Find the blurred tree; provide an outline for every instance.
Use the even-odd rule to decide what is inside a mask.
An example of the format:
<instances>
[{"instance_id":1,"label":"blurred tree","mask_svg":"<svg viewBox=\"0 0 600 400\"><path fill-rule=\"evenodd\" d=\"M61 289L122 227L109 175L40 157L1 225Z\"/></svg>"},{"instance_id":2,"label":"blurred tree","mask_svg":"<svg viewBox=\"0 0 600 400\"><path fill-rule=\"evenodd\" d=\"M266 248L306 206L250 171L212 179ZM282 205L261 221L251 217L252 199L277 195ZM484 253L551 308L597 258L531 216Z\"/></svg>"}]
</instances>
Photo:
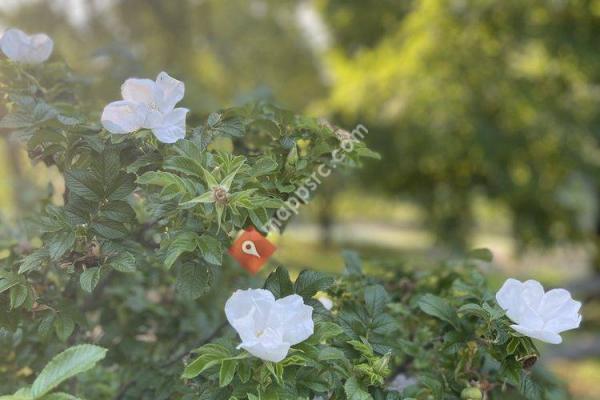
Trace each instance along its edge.
<instances>
[{"instance_id":1,"label":"blurred tree","mask_svg":"<svg viewBox=\"0 0 600 400\"><path fill-rule=\"evenodd\" d=\"M0 25L17 26L29 31L44 31L54 38L58 49L78 71L94 72L98 79L98 84L93 90L100 103L117 97L119 84L132 75L153 77L163 69L186 81L188 87L185 102L195 110L211 110L255 97L270 97L294 109L301 109L313 99L325 95L325 87L318 72L318 63L304 38L296 18L296 2L291 0L206 0L116 0L109 2L89 1L77 2L81 8L76 19L70 18L66 0L28 1L0 13ZM107 78L113 78L113 83L107 84Z\"/></svg>"},{"instance_id":2,"label":"blurred tree","mask_svg":"<svg viewBox=\"0 0 600 400\"><path fill-rule=\"evenodd\" d=\"M368 180L392 193L408 196L418 201L428 212L429 222L444 242L463 247L473 226L473 200L482 194L512 211L514 232L520 245L549 243L582 238L594 230L594 205L588 200L596 194L599 161L598 142L600 131L600 41L600 2L589 0L562 1L558 0L504 1L425 0L418 2L378 2L379 11L365 12L366 1L322 0L320 7L333 29L339 45L328 56L335 80L328 104L346 126L361 122L369 126L371 145L384 156L384 163L373 164Z\"/></svg>"},{"instance_id":3,"label":"blurred tree","mask_svg":"<svg viewBox=\"0 0 600 400\"><path fill-rule=\"evenodd\" d=\"M24 0L19 2L0 4L0 27L17 26L29 32L46 32L54 39L57 50L73 68L83 75L96 77L87 94L89 103L95 102L98 116L107 102L120 98L119 89L122 82L132 76L154 78L161 69L186 82L186 94L182 105L196 111L189 116L192 125L201 120L204 113L257 98L266 99L296 110L302 110L312 100L326 95L325 85L319 71L319 64L296 19L297 2L290 0L206 0L117 0L109 1L55 0ZM20 170L14 155L19 153L11 143L7 153L14 159L10 173L18 175ZM14 182L26 187L31 185L24 176L15 176ZM14 204L22 204L24 209L28 208L24 199L18 199ZM0 117L5 113L0 105ZM14 195L22 197L19 190Z\"/></svg>"}]
</instances>

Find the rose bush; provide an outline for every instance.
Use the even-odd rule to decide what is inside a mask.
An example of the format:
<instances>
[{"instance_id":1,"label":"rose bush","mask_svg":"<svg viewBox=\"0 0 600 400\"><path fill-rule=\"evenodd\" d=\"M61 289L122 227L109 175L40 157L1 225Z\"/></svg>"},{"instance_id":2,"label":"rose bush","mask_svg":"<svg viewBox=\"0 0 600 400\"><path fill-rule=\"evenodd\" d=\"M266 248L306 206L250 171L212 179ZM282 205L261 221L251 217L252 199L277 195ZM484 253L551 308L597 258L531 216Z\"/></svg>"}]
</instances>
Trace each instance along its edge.
<instances>
[{"instance_id":1,"label":"rose bush","mask_svg":"<svg viewBox=\"0 0 600 400\"><path fill-rule=\"evenodd\" d=\"M562 291L544 291L511 281L494 298L477 266L491 256L481 249L464 258L420 269L370 263L367 275L355 253L346 253L346 272L339 277L303 270L293 282L284 267L277 267L264 283L243 271L226 253L239 231L252 225L260 230L319 166L341 169L356 166L366 157L377 157L366 146L328 124L260 102L201 116L175 105L184 99L184 83L161 72L156 81L133 78L125 82L121 92L123 99L105 106L81 95L85 81L61 62L42 64L50 55L53 42L8 31L2 39L2 50L10 60L0 60L1 88L8 112L0 121L0 130L24 144L32 161L48 165L64 178L63 202L52 201L52 192L41 193L26 222L15 228L2 227L0 246L0 392L4 400L133 399L422 399L495 398L564 399L564 390L536 365L540 353L529 336L556 341L556 334L580 324L579 305ZM352 140L341 160L334 156L342 140Z\"/></svg>"}]
</instances>

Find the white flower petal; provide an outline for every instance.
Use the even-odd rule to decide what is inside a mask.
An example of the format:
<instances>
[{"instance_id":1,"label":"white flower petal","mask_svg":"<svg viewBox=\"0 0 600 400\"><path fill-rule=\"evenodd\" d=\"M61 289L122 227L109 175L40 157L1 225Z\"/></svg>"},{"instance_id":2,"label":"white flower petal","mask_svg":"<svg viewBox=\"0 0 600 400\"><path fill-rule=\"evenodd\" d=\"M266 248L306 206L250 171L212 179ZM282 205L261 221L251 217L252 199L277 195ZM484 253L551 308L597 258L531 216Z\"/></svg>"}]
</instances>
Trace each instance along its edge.
<instances>
[{"instance_id":1,"label":"white flower petal","mask_svg":"<svg viewBox=\"0 0 600 400\"><path fill-rule=\"evenodd\" d=\"M156 109L152 109L145 105L146 104L138 103L147 109L146 116L145 120L143 124L143 128L150 129L156 129L161 127L164 125L165 115Z\"/></svg>"},{"instance_id":2,"label":"white flower petal","mask_svg":"<svg viewBox=\"0 0 600 400\"><path fill-rule=\"evenodd\" d=\"M160 111L164 113L168 113L173 110L176 104L184 98L185 87L184 83L171 77L166 72L162 72L157 76L156 83L157 87L160 89L161 95L157 105Z\"/></svg>"},{"instance_id":3,"label":"white flower petal","mask_svg":"<svg viewBox=\"0 0 600 400\"><path fill-rule=\"evenodd\" d=\"M185 138L186 132L186 117L188 110L184 108L176 108L164 117L160 125L151 129L158 140L164 143L174 143L179 140Z\"/></svg>"},{"instance_id":4,"label":"white flower petal","mask_svg":"<svg viewBox=\"0 0 600 400\"><path fill-rule=\"evenodd\" d=\"M302 297L296 294L293 294L281 299L277 300L269 317L268 326L275 327L281 331L283 335L283 340L293 345L301 342L309 338L314 332L314 323L312 319L313 308L304 304Z\"/></svg>"},{"instance_id":5,"label":"white flower petal","mask_svg":"<svg viewBox=\"0 0 600 400\"><path fill-rule=\"evenodd\" d=\"M276 330L268 327L261 335L257 342L249 343L242 343L241 346L243 348L253 355L264 360L274 362L281 362L287 355L290 348L290 343L283 341L281 333Z\"/></svg>"},{"instance_id":6,"label":"white flower petal","mask_svg":"<svg viewBox=\"0 0 600 400\"><path fill-rule=\"evenodd\" d=\"M121 87L121 93L124 100L145 104L152 109L158 110L158 102L160 98L160 91L154 81L147 79L130 78L125 81Z\"/></svg>"},{"instance_id":7,"label":"white flower petal","mask_svg":"<svg viewBox=\"0 0 600 400\"><path fill-rule=\"evenodd\" d=\"M547 292L543 297L540 307L540 312L546 321L566 313L577 313L582 304L574 301L571 297L571 295L566 289L554 289Z\"/></svg>"},{"instance_id":8,"label":"white flower petal","mask_svg":"<svg viewBox=\"0 0 600 400\"><path fill-rule=\"evenodd\" d=\"M144 111L135 103L127 101L117 101L109 104L104 108L101 118L102 125L110 132L114 134L122 134L134 132L141 128L145 118Z\"/></svg>"},{"instance_id":9,"label":"white flower petal","mask_svg":"<svg viewBox=\"0 0 600 400\"><path fill-rule=\"evenodd\" d=\"M540 282L533 280L529 280L523 283L523 292L521 296L521 301L526 301L528 305L535 309L537 309L541 304L544 294L544 289Z\"/></svg>"},{"instance_id":10,"label":"white flower petal","mask_svg":"<svg viewBox=\"0 0 600 400\"><path fill-rule=\"evenodd\" d=\"M506 281L500 289L496 294L496 299L499 305L510 314L514 314L518 308L518 302L521 293L523 289L523 283L515 279L510 278L506 280ZM508 317L512 319L511 315Z\"/></svg>"},{"instance_id":11,"label":"white flower petal","mask_svg":"<svg viewBox=\"0 0 600 400\"><path fill-rule=\"evenodd\" d=\"M548 343L555 344L561 344L562 340L561 336L555 333L549 331L543 330L537 330L528 328L521 325L510 325L514 330L526 336L543 341Z\"/></svg>"},{"instance_id":12,"label":"white flower petal","mask_svg":"<svg viewBox=\"0 0 600 400\"><path fill-rule=\"evenodd\" d=\"M248 326L246 321L239 322L250 315L255 328L257 332L265 329L267 319L272 308L275 302L275 298L270 291L262 289L249 289L247 290L237 290L228 300L225 305L225 314L230 324L239 332L239 328L244 329Z\"/></svg>"},{"instance_id":13,"label":"white flower petal","mask_svg":"<svg viewBox=\"0 0 600 400\"><path fill-rule=\"evenodd\" d=\"M29 55L31 63L41 63L45 61L49 58L52 53L54 44L52 39L47 35L42 33L31 35L31 50Z\"/></svg>"},{"instance_id":14,"label":"white flower petal","mask_svg":"<svg viewBox=\"0 0 600 400\"><path fill-rule=\"evenodd\" d=\"M49 58L53 50L53 42L51 38L45 34L41 33L29 36L22 31L14 28L6 31L0 40L0 47L5 55L10 59L17 62L32 64L36 64L44 62Z\"/></svg>"},{"instance_id":15,"label":"white flower petal","mask_svg":"<svg viewBox=\"0 0 600 400\"><path fill-rule=\"evenodd\" d=\"M512 317L507 314L511 320L530 329L543 329L545 322L543 318L539 314L536 310L531 307L524 301L522 301L517 312L516 317Z\"/></svg>"}]
</instances>

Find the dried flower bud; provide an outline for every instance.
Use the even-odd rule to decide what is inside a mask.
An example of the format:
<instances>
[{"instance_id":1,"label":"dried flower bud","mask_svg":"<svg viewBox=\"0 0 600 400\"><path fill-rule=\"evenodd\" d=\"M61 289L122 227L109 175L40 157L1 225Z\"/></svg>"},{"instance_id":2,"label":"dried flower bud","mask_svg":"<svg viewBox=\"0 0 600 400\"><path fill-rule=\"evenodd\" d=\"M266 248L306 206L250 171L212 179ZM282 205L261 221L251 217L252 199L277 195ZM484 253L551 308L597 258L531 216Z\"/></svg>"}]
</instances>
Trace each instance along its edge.
<instances>
[{"instance_id":1,"label":"dried flower bud","mask_svg":"<svg viewBox=\"0 0 600 400\"><path fill-rule=\"evenodd\" d=\"M221 204L226 204L228 200L228 192L226 188L219 186L217 186L212 189L213 191L213 196L216 203Z\"/></svg>"}]
</instances>

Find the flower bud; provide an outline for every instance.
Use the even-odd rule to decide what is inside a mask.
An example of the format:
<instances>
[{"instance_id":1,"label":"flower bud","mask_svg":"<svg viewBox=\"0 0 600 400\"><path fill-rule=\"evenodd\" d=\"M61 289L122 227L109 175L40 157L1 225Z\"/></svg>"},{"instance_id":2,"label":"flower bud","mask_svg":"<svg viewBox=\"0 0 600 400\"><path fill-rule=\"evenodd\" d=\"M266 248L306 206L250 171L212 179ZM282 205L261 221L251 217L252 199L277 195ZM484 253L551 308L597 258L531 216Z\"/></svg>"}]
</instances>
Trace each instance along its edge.
<instances>
[{"instance_id":1,"label":"flower bud","mask_svg":"<svg viewBox=\"0 0 600 400\"><path fill-rule=\"evenodd\" d=\"M466 400L480 400L484 397L480 389L475 387L466 387L461 393L461 399Z\"/></svg>"}]
</instances>

